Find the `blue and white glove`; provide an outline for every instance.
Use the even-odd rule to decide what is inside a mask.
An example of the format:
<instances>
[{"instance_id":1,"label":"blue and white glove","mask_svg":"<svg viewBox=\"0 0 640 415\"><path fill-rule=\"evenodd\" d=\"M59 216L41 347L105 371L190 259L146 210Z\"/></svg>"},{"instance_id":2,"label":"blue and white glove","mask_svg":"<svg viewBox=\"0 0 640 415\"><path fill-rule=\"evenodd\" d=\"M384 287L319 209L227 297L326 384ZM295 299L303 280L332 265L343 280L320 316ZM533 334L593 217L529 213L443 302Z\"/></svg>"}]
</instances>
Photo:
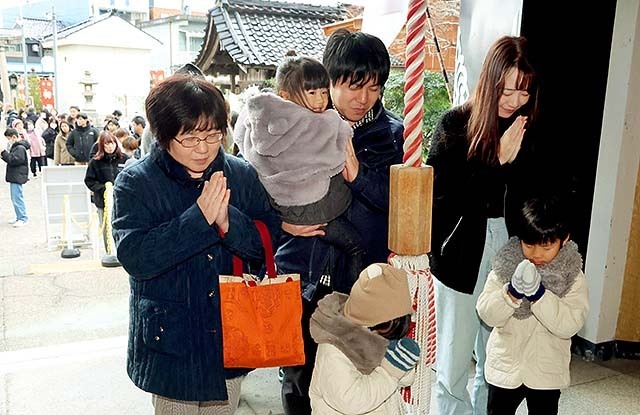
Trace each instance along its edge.
<instances>
[{"instance_id":1,"label":"blue and white glove","mask_svg":"<svg viewBox=\"0 0 640 415\"><path fill-rule=\"evenodd\" d=\"M541 283L541 277L537 270L535 265L525 258L516 268L508 287L509 293L514 297L518 299L525 297L531 301L535 301L541 297L544 292L544 287Z\"/></svg>"},{"instance_id":2,"label":"blue and white glove","mask_svg":"<svg viewBox=\"0 0 640 415\"><path fill-rule=\"evenodd\" d=\"M413 369L420 359L420 347L413 339L407 338L401 338L403 339L390 341L383 359L382 366L393 375L399 378L403 376L407 372Z\"/></svg>"}]
</instances>

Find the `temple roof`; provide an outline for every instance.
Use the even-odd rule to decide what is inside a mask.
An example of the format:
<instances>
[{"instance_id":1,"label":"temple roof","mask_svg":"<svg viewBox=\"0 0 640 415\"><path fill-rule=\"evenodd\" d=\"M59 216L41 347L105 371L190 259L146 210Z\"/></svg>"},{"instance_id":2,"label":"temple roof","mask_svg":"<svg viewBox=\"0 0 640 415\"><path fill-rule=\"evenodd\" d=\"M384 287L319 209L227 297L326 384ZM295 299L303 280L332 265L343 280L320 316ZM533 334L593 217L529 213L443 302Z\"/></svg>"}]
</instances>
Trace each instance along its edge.
<instances>
[{"instance_id":1,"label":"temple roof","mask_svg":"<svg viewBox=\"0 0 640 415\"><path fill-rule=\"evenodd\" d=\"M298 55L310 56L321 60L327 37L323 34L322 26L345 18L347 12L341 7L333 7L291 3L263 0L218 0L215 7L210 10L208 28L203 45L195 62L199 67L206 68L211 64L213 56L219 49L227 52L236 64L243 65L274 67L278 65L288 51L295 50Z\"/></svg>"}]
</instances>

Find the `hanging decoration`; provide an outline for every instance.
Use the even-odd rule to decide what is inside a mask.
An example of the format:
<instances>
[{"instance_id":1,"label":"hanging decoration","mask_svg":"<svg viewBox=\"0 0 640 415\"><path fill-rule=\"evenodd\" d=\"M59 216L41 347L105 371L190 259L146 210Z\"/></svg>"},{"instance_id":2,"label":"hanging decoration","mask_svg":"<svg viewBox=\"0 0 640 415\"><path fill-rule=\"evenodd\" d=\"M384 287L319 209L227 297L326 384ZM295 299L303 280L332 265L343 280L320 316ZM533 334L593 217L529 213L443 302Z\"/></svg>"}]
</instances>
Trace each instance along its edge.
<instances>
[{"instance_id":1,"label":"hanging decoration","mask_svg":"<svg viewBox=\"0 0 640 415\"><path fill-rule=\"evenodd\" d=\"M435 302L433 282L427 254L430 249L433 168L422 165L422 127L424 96L424 73L426 20L427 0L410 0L407 19L404 110L404 165L391 166L390 185L390 227L389 246L392 252L388 263L397 268L406 270L409 280L409 285L414 298L414 307L415 313L410 335L421 347L421 360L416 369L416 379L413 385L402 390L405 414L428 414L430 410L431 384L431 366L435 361Z\"/></svg>"}]
</instances>

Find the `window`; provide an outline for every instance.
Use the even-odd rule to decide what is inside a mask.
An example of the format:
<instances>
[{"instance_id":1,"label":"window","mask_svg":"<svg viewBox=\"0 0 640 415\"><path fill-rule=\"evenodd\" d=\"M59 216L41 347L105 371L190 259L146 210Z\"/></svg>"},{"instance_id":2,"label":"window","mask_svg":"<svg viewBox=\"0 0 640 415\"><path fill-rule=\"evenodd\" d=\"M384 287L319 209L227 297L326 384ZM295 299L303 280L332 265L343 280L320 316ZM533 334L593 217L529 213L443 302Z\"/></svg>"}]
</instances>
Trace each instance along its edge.
<instances>
[{"instance_id":1,"label":"window","mask_svg":"<svg viewBox=\"0 0 640 415\"><path fill-rule=\"evenodd\" d=\"M5 46L7 54L8 53L22 53L22 45L20 44L10 44L6 46Z\"/></svg>"},{"instance_id":2,"label":"window","mask_svg":"<svg viewBox=\"0 0 640 415\"><path fill-rule=\"evenodd\" d=\"M200 49L203 41L203 37L189 37L189 43L190 41L189 47L189 51L194 52L198 52Z\"/></svg>"},{"instance_id":3,"label":"window","mask_svg":"<svg viewBox=\"0 0 640 415\"><path fill-rule=\"evenodd\" d=\"M191 32L179 31L179 50L183 52L197 53L200 49L203 41L204 36L204 32Z\"/></svg>"}]
</instances>

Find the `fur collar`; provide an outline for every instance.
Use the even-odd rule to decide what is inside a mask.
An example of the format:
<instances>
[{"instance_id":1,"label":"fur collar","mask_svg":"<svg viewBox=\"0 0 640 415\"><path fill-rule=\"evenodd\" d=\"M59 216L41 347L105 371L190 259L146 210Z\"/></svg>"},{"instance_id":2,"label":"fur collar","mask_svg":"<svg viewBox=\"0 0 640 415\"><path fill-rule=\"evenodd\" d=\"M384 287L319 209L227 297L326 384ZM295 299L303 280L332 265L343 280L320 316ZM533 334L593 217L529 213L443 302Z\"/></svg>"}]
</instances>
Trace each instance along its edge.
<instances>
[{"instance_id":1,"label":"fur collar","mask_svg":"<svg viewBox=\"0 0 640 415\"><path fill-rule=\"evenodd\" d=\"M328 343L339 349L354 365L358 371L366 375L370 374L373 370L381 364L388 345L388 340L365 327L355 324L344 316L343 309L348 296L341 293L334 292L318 302L318 307L311 317L310 326L310 334L317 344Z\"/></svg>"},{"instance_id":2,"label":"fur collar","mask_svg":"<svg viewBox=\"0 0 640 415\"><path fill-rule=\"evenodd\" d=\"M547 290L549 290L561 298L565 296L572 286L582 267L582 259L577 246L574 241L569 241L560 250L555 258L549 263L543 266L536 268L541 276L542 283ZM493 261L493 269L502 283L508 283L510 280L518 264L525 259L522 250L520 240L516 237L512 237L496 255ZM514 317L518 319L524 319L531 316L531 303L528 299L523 298L519 307L515 310Z\"/></svg>"}]
</instances>

